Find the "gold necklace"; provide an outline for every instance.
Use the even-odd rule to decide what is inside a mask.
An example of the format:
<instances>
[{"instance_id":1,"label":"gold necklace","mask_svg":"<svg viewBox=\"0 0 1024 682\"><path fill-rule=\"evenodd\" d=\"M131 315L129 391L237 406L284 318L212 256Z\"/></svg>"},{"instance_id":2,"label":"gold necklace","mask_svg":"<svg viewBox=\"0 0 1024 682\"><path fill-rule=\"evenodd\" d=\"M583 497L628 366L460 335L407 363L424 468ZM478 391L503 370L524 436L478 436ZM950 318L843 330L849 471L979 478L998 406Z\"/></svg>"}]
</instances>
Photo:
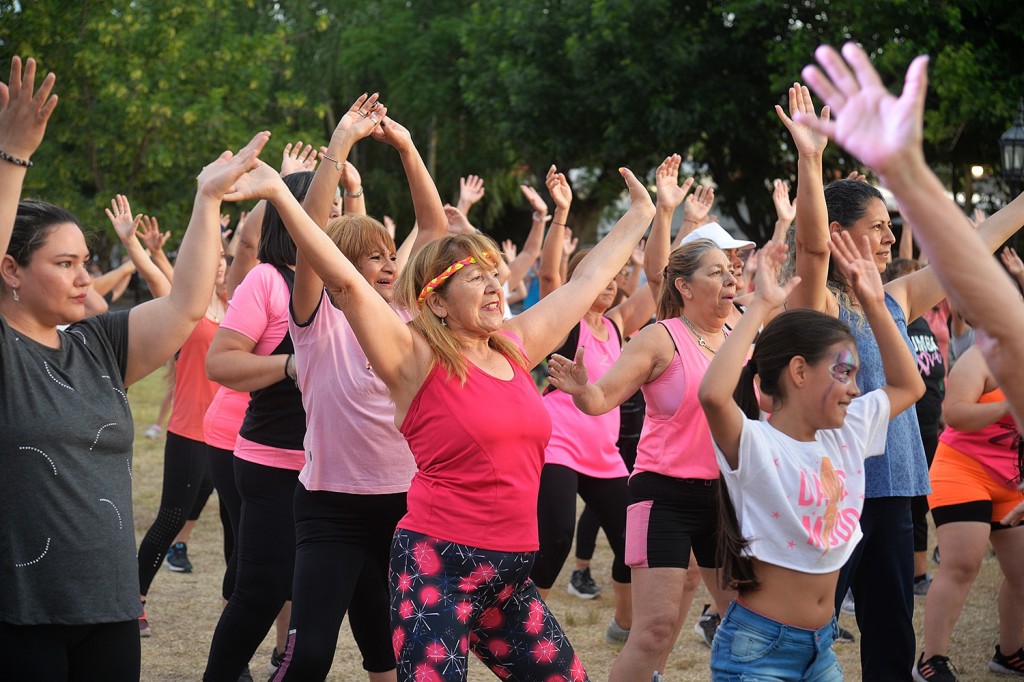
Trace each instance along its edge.
<instances>
[{"instance_id":1,"label":"gold necklace","mask_svg":"<svg viewBox=\"0 0 1024 682\"><path fill-rule=\"evenodd\" d=\"M679 316L689 329L695 336L699 346L705 348L717 356L717 350L713 349L705 340L695 328L694 326L684 315Z\"/></svg>"}]
</instances>

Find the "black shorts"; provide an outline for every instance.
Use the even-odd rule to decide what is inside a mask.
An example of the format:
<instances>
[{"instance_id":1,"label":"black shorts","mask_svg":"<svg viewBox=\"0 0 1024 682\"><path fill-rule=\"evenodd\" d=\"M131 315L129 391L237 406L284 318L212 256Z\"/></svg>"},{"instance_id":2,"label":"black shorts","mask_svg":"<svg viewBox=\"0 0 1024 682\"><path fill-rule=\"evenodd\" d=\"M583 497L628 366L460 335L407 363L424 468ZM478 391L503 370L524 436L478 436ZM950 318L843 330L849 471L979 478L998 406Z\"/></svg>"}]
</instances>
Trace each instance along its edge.
<instances>
[{"instance_id":1,"label":"black shorts","mask_svg":"<svg viewBox=\"0 0 1024 682\"><path fill-rule=\"evenodd\" d=\"M626 563L632 568L688 568L691 548L700 568L717 568L716 547L718 528L718 497L720 489L718 480L690 479L677 479L650 472L639 472L629 479L630 505L627 510Z\"/></svg>"}]
</instances>

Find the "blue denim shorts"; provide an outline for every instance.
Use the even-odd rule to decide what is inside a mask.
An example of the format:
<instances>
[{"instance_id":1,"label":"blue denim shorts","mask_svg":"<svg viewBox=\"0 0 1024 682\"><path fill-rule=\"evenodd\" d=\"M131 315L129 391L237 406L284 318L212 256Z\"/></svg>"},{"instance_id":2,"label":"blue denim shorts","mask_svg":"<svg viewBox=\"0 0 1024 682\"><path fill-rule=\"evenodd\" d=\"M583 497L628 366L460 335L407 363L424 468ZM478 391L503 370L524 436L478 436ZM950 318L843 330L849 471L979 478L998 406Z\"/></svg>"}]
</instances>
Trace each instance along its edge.
<instances>
[{"instance_id":1,"label":"blue denim shorts","mask_svg":"<svg viewBox=\"0 0 1024 682\"><path fill-rule=\"evenodd\" d=\"M831 647L839 632L836 618L818 630L809 630L784 624L751 611L736 601L732 601L714 637L711 658L712 679L716 682L733 681L842 681L844 675Z\"/></svg>"}]
</instances>

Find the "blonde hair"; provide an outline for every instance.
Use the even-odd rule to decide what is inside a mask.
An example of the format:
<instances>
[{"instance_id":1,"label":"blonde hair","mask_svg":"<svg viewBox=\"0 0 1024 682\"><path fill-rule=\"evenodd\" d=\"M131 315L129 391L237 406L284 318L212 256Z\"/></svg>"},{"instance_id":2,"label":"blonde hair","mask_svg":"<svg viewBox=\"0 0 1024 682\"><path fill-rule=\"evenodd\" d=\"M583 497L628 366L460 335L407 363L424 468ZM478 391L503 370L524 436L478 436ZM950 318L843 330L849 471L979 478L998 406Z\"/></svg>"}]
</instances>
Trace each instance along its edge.
<instances>
[{"instance_id":1,"label":"blonde hair","mask_svg":"<svg viewBox=\"0 0 1024 682\"><path fill-rule=\"evenodd\" d=\"M401 274L397 283L396 298L399 304L408 309L420 312L408 324L423 336L434 353L435 359L447 372L449 376L457 376L462 384L466 382L467 364L460 341L441 321L426 304L419 306L417 299L421 290L428 282L454 263L468 257L474 257L478 263L494 262L500 252L496 244L488 237L478 234L448 235L430 242L417 252ZM526 357L514 342L502 333L489 336L488 345L525 369L529 369ZM442 286L430 294L445 298L446 288Z\"/></svg>"},{"instance_id":2,"label":"blonde hair","mask_svg":"<svg viewBox=\"0 0 1024 682\"><path fill-rule=\"evenodd\" d=\"M657 319L662 320L678 317L683 313L684 302L680 293L675 286L675 280L681 278L689 282L702 265L705 255L710 252L721 249L711 239L696 239L682 245L671 253L664 274L664 278L658 302Z\"/></svg>"},{"instance_id":3,"label":"blonde hair","mask_svg":"<svg viewBox=\"0 0 1024 682\"><path fill-rule=\"evenodd\" d=\"M332 240L349 261L355 264L361 258L379 250L388 255L394 255L397 250L394 240L383 225L375 219L366 215L348 214L330 221L325 228L325 232Z\"/></svg>"}]
</instances>

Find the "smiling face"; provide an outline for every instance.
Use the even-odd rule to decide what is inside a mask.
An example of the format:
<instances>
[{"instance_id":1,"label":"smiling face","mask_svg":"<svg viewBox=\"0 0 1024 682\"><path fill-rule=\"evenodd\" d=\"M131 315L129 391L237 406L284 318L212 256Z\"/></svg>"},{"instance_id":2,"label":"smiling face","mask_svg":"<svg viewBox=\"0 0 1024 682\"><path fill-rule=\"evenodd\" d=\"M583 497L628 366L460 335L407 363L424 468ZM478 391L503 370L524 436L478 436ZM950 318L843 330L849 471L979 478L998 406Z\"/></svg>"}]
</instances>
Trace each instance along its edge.
<instances>
[{"instance_id":1,"label":"smiling face","mask_svg":"<svg viewBox=\"0 0 1024 682\"><path fill-rule=\"evenodd\" d=\"M360 273L387 302L393 301L395 293L394 285L397 275L397 255L392 252L388 253L382 248L376 248L358 258L356 266Z\"/></svg>"},{"instance_id":2,"label":"smiling face","mask_svg":"<svg viewBox=\"0 0 1024 682\"><path fill-rule=\"evenodd\" d=\"M18 305L22 306L43 324L52 325L72 323L83 319L85 312L85 300L92 278L88 271L89 253L82 230L74 223L61 223L49 231L45 243L32 253L27 265L19 267L8 254L4 256L5 285L17 289L20 300Z\"/></svg>"},{"instance_id":3,"label":"smiling face","mask_svg":"<svg viewBox=\"0 0 1024 682\"><path fill-rule=\"evenodd\" d=\"M861 393L855 381L859 365L859 360L854 344L848 340L831 345L821 361L810 367L808 384L814 400L814 393L819 394L819 414L823 424L816 428L838 428L843 425L850 402Z\"/></svg>"},{"instance_id":4,"label":"smiling face","mask_svg":"<svg viewBox=\"0 0 1024 682\"><path fill-rule=\"evenodd\" d=\"M879 272L884 272L887 264L891 258L891 252L895 239L889 214L883 201L873 197L867 204L863 216L852 224L844 227L859 246L865 234L869 240L871 252L874 256ZM832 230L840 229L839 223L832 223Z\"/></svg>"},{"instance_id":5,"label":"smiling face","mask_svg":"<svg viewBox=\"0 0 1024 682\"><path fill-rule=\"evenodd\" d=\"M504 318L504 296L496 269L488 264L471 264L462 268L447 281L439 292L438 300L431 306L439 317L444 317L447 325L453 332L473 336L489 336L501 328Z\"/></svg>"}]
</instances>

